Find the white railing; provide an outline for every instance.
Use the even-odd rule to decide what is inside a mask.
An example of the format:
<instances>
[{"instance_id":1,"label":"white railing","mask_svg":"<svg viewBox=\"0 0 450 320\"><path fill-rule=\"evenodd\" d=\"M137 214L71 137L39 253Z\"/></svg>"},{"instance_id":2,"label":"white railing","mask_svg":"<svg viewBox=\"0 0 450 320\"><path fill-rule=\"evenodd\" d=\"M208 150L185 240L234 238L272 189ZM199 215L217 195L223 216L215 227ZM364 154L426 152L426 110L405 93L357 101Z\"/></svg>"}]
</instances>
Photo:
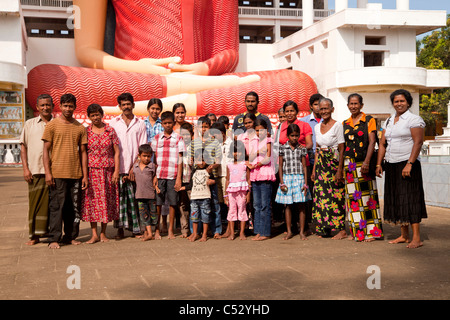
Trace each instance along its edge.
<instances>
[{"instance_id":1,"label":"white railing","mask_svg":"<svg viewBox=\"0 0 450 320\"><path fill-rule=\"evenodd\" d=\"M252 7L244 7L240 6L238 11L240 16L256 16L261 17L292 18L303 17L303 9L292 9L274 8ZM334 10L314 9L314 18L324 18L334 13Z\"/></svg>"},{"instance_id":2,"label":"white railing","mask_svg":"<svg viewBox=\"0 0 450 320\"><path fill-rule=\"evenodd\" d=\"M55 7L66 8L74 4L72 0L20 0L22 5L29 6L38 6Z\"/></svg>"},{"instance_id":3,"label":"white railing","mask_svg":"<svg viewBox=\"0 0 450 320\"><path fill-rule=\"evenodd\" d=\"M325 18L335 13L335 11L334 10L316 9L315 8L314 13L315 18Z\"/></svg>"},{"instance_id":4,"label":"white railing","mask_svg":"<svg viewBox=\"0 0 450 320\"><path fill-rule=\"evenodd\" d=\"M242 5L239 9L239 15L258 16L272 17L285 18L294 18L303 16L303 10L301 9L268 8L260 7L242 7ZM29 6L40 6L55 7L66 8L74 4L72 0L20 0L22 5ZM315 18L324 18L334 13L334 10L315 9L314 14Z\"/></svg>"},{"instance_id":5,"label":"white railing","mask_svg":"<svg viewBox=\"0 0 450 320\"><path fill-rule=\"evenodd\" d=\"M21 163L20 157L20 153L19 151L21 146L19 140L0 140L0 167L3 165L17 165Z\"/></svg>"}]
</instances>

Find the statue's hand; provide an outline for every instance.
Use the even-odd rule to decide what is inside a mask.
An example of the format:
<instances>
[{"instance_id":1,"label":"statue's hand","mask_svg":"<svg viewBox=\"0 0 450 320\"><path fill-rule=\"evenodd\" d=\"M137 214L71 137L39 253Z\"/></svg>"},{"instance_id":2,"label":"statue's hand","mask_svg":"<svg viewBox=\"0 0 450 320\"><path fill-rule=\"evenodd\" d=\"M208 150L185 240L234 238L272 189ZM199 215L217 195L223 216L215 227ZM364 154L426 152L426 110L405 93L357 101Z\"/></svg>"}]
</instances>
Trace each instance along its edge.
<instances>
[{"instance_id":1,"label":"statue's hand","mask_svg":"<svg viewBox=\"0 0 450 320\"><path fill-rule=\"evenodd\" d=\"M199 75L208 75L209 73L209 68L207 64L203 62L197 62L199 63L187 64L169 63L168 68L173 72L171 73L180 72L192 74Z\"/></svg>"},{"instance_id":2,"label":"statue's hand","mask_svg":"<svg viewBox=\"0 0 450 320\"><path fill-rule=\"evenodd\" d=\"M172 73L171 69L166 66L170 65L175 64L181 61L181 57L168 57L170 58L155 59L149 58L145 58L138 60L139 67L140 71L138 71L144 73L153 74L166 75Z\"/></svg>"}]
</instances>

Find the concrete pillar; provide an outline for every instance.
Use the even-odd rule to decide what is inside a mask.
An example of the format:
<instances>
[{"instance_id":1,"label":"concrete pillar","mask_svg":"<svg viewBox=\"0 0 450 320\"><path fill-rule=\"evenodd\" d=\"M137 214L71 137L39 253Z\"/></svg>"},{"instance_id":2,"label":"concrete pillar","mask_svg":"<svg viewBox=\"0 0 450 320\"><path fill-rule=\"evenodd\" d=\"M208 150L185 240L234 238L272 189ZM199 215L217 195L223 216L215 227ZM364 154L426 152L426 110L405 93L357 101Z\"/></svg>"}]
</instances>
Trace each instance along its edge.
<instances>
[{"instance_id":1,"label":"concrete pillar","mask_svg":"<svg viewBox=\"0 0 450 320\"><path fill-rule=\"evenodd\" d=\"M368 3L368 0L357 0L357 8L366 8Z\"/></svg>"},{"instance_id":2,"label":"concrete pillar","mask_svg":"<svg viewBox=\"0 0 450 320\"><path fill-rule=\"evenodd\" d=\"M277 42L281 40L281 25L280 20L275 20L274 33L273 31L274 37L274 42Z\"/></svg>"},{"instance_id":3,"label":"concrete pillar","mask_svg":"<svg viewBox=\"0 0 450 320\"><path fill-rule=\"evenodd\" d=\"M280 20L276 19L275 22L273 34L274 40L274 42L277 42L281 40L281 25ZM273 3L275 10L279 10L280 8L280 0L274 0Z\"/></svg>"},{"instance_id":4,"label":"concrete pillar","mask_svg":"<svg viewBox=\"0 0 450 320\"><path fill-rule=\"evenodd\" d=\"M409 0L397 0L396 2L396 6L397 10L409 10Z\"/></svg>"},{"instance_id":5,"label":"concrete pillar","mask_svg":"<svg viewBox=\"0 0 450 320\"><path fill-rule=\"evenodd\" d=\"M348 0L335 0L335 12L338 12L348 8Z\"/></svg>"},{"instance_id":6,"label":"concrete pillar","mask_svg":"<svg viewBox=\"0 0 450 320\"><path fill-rule=\"evenodd\" d=\"M303 28L307 28L308 27L314 23L314 13L313 0L303 0L302 4L303 16Z\"/></svg>"}]
</instances>

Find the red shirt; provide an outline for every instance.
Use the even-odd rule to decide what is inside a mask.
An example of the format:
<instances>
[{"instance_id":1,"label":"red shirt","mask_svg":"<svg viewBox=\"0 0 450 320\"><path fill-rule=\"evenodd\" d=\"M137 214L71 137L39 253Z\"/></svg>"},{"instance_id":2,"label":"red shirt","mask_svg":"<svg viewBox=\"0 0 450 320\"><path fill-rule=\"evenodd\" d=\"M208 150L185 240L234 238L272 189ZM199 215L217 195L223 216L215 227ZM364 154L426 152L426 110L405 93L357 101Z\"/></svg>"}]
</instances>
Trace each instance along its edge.
<instances>
[{"instance_id":1,"label":"red shirt","mask_svg":"<svg viewBox=\"0 0 450 320\"><path fill-rule=\"evenodd\" d=\"M300 129L300 132L299 143L304 146L306 145L306 136L311 135L313 134L312 130L309 124L298 119L297 119L293 122L298 125ZM282 123L280 130L280 134L279 141L280 145L281 145L285 144L288 140L287 133L287 128L289 124L288 121L286 121Z\"/></svg>"}]
</instances>

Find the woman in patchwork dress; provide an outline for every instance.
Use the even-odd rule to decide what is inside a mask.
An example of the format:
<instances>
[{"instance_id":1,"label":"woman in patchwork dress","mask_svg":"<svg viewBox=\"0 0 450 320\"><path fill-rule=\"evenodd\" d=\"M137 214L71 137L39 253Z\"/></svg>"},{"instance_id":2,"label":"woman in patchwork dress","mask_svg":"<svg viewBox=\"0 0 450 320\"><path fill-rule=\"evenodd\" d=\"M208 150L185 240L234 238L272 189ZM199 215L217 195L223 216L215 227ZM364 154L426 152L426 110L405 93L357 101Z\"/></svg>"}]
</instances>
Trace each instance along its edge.
<instances>
[{"instance_id":1,"label":"woman in patchwork dress","mask_svg":"<svg viewBox=\"0 0 450 320\"><path fill-rule=\"evenodd\" d=\"M315 161L311 178L314 182L313 199L313 219L316 224L316 233L321 237L331 236L331 232L337 232L333 239L342 239L347 238L347 234L345 230L345 204L343 174L343 157L345 141L344 137L342 124L332 119L331 115L334 110L333 103L330 99L324 98L319 101L322 122L315 126L316 142L317 145L316 150Z\"/></svg>"},{"instance_id":2,"label":"woman in patchwork dress","mask_svg":"<svg viewBox=\"0 0 450 320\"><path fill-rule=\"evenodd\" d=\"M358 94L351 94L348 98L348 107L351 114L350 118L343 122L346 145L344 153L344 166L345 170L344 177L346 184L346 207L350 224L350 238L360 241L368 242L383 237L381 218L379 208L378 194L375 174L375 170L369 170L372 156L376 157L374 152L376 141L377 128L375 119L361 112L363 105L363 98Z\"/></svg>"}]
</instances>

